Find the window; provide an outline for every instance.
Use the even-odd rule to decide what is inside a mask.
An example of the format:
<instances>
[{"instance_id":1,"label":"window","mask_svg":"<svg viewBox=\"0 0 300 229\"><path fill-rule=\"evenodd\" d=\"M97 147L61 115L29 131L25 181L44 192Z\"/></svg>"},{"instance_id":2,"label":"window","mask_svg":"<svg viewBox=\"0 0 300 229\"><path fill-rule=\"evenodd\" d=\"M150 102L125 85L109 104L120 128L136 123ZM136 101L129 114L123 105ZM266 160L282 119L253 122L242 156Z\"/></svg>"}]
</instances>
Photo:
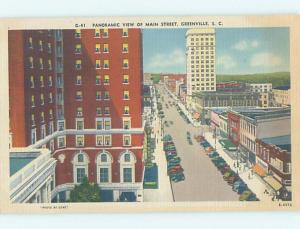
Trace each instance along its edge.
<instances>
[{"instance_id":1,"label":"window","mask_svg":"<svg viewBox=\"0 0 300 229\"><path fill-rule=\"evenodd\" d=\"M43 59L41 58L39 58L39 65L40 69L43 69Z\"/></svg>"},{"instance_id":2,"label":"window","mask_svg":"<svg viewBox=\"0 0 300 229\"><path fill-rule=\"evenodd\" d=\"M105 130L107 130L111 129L111 120L110 119L106 119L104 120L105 126Z\"/></svg>"},{"instance_id":3,"label":"window","mask_svg":"<svg viewBox=\"0 0 300 229\"><path fill-rule=\"evenodd\" d=\"M40 77L40 87L44 87L44 76L42 74Z\"/></svg>"},{"instance_id":4,"label":"window","mask_svg":"<svg viewBox=\"0 0 300 229\"><path fill-rule=\"evenodd\" d=\"M129 76L127 75L123 75L123 82L124 84L128 84L129 82Z\"/></svg>"},{"instance_id":5,"label":"window","mask_svg":"<svg viewBox=\"0 0 300 229\"><path fill-rule=\"evenodd\" d=\"M65 128L65 124L64 120L60 120L59 122L58 120L57 127L58 125L58 130L61 131L63 131Z\"/></svg>"},{"instance_id":6,"label":"window","mask_svg":"<svg viewBox=\"0 0 300 229\"><path fill-rule=\"evenodd\" d=\"M110 146L111 144L111 135L104 135L104 142L105 146Z\"/></svg>"},{"instance_id":7,"label":"window","mask_svg":"<svg viewBox=\"0 0 300 229\"><path fill-rule=\"evenodd\" d=\"M82 183L84 178L86 177L86 173L85 168L77 168L76 172L77 170L77 175L76 182L78 183Z\"/></svg>"},{"instance_id":8,"label":"window","mask_svg":"<svg viewBox=\"0 0 300 229\"><path fill-rule=\"evenodd\" d=\"M31 98L31 107L35 107L34 95L32 95Z\"/></svg>"},{"instance_id":9,"label":"window","mask_svg":"<svg viewBox=\"0 0 300 229\"><path fill-rule=\"evenodd\" d=\"M74 38L81 38L81 30L80 29L76 29L75 32L74 36L76 37Z\"/></svg>"},{"instance_id":10,"label":"window","mask_svg":"<svg viewBox=\"0 0 300 229\"><path fill-rule=\"evenodd\" d=\"M96 146L102 146L103 144L103 136L101 135L96 135Z\"/></svg>"},{"instance_id":11,"label":"window","mask_svg":"<svg viewBox=\"0 0 300 229\"><path fill-rule=\"evenodd\" d=\"M100 36L100 29L95 29L95 35L93 35L97 38L101 37Z\"/></svg>"},{"instance_id":12,"label":"window","mask_svg":"<svg viewBox=\"0 0 300 229\"><path fill-rule=\"evenodd\" d=\"M76 44L75 47L75 54L81 54L82 48L81 49L81 44Z\"/></svg>"},{"instance_id":13,"label":"window","mask_svg":"<svg viewBox=\"0 0 300 229\"><path fill-rule=\"evenodd\" d=\"M41 119L42 124L45 120L45 117L44 112L41 112L41 116L40 114L41 118Z\"/></svg>"},{"instance_id":14,"label":"window","mask_svg":"<svg viewBox=\"0 0 300 229\"><path fill-rule=\"evenodd\" d=\"M130 154L129 153L125 153L124 156L124 162L130 162Z\"/></svg>"},{"instance_id":15,"label":"window","mask_svg":"<svg viewBox=\"0 0 300 229\"><path fill-rule=\"evenodd\" d=\"M132 182L132 168L123 168L123 182L130 183Z\"/></svg>"},{"instance_id":16,"label":"window","mask_svg":"<svg viewBox=\"0 0 300 229\"><path fill-rule=\"evenodd\" d=\"M82 64L81 60L76 60L75 65L76 70L80 70L82 66Z\"/></svg>"},{"instance_id":17,"label":"window","mask_svg":"<svg viewBox=\"0 0 300 229\"><path fill-rule=\"evenodd\" d=\"M81 151L74 156L73 163L73 172L74 170L73 177L75 183L81 183L85 177L88 177L88 166L89 160L87 155Z\"/></svg>"},{"instance_id":18,"label":"window","mask_svg":"<svg viewBox=\"0 0 300 229\"><path fill-rule=\"evenodd\" d=\"M104 84L109 84L110 80L110 79L109 75L104 75Z\"/></svg>"},{"instance_id":19,"label":"window","mask_svg":"<svg viewBox=\"0 0 300 229\"><path fill-rule=\"evenodd\" d=\"M100 168L100 183L107 183L109 180L109 169L107 168Z\"/></svg>"},{"instance_id":20,"label":"window","mask_svg":"<svg viewBox=\"0 0 300 229\"><path fill-rule=\"evenodd\" d=\"M100 75L96 75L96 85L100 85L101 83L101 79Z\"/></svg>"},{"instance_id":21,"label":"window","mask_svg":"<svg viewBox=\"0 0 300 229\"><path fill-rule=\"evenodd\" d=\"M46 136L46 130L45 125L42 125L41 128L41 139L44 139Z\"/></svg>"},{"instance_id":22,"label":"window","mask_svg":"<svg viewBox=\"0 0 300 229\"><path fill-rule=\"evenodd\" d=\"M129 106L124 106L124 114L128 115L129 113Z\"/></svg>"},{"instance_id":23,"label":"window","mask_svg":"<svg viewBox=\"0 0 300 229\"><path fill-rule=\"evenodd\" d=\"M104 109L104 113L105 115L109 115L110 113L110 108L109 107L105 107Z\"/></svg>"},{"instance_id":24,"label":"window","mask_svg":"<svg viewBox=\"0 0 300 229\"><path fill-rule=\"evenodd\" d=\"M49 111L49 119L53 119L53 110L51 108Z\"/></svg>"},{"instance_id":25,"label":"window","mask_svg":"<svg viewBox=\"0 0 300 229\"><path fill-rule=\"evenodd\" d=\"M33 41L32 37L29 37L28 40L28 47L32 49L33 47Z\"/></svg>"},{"instance_id":26,"label":"window","mask_svg":"<svg viewBox=\"0 0 300 229\"><path fill-rule=\"evenodd\" d=\"M39 50L42 51L43 51L43 41L41 40L39 40Z\"/></svg>"},{"instance_id":27,"label":"window","mask_svg":"<svg viewBox=\"0 0 300 229\"><path fill-rule=\"evenodd\" d=\"M98 130L102 130L103 128L103 120L98 118L96 118L96 129Z\"/></svg>"},{"instance_id":28,"label":"window","mask_svg":"<svg viewBox=\"0 0 300 229\"><path fill-rule=\"evenodd\" d=\"M103 52L106 53L110 52L109 51L109 45L108 44L104 44L103 48Z\"/></svg>"},{"instance_id":29,"label":"window","mask_svg":"<svg viewBox=\"0 0 300 229\"><path fill-rule=\"evenodd\" d=\"M103 150L97 157L96 161L97 165L97 182L100 183L106 183L111 182L111 174L112 158L108 152Z\"/></svg>"},{"instance_id":30,"label":"window","mask_svg":"<svg viewBox=\"0 0 300 229\"><path fill-rule=\"evenodd\" d=\"M49 58L48 63L48 69L51 70L52 70L52 62Z\"/></svg>"},{"instance_id":31,"label":"window","mask_svg":"<svg viewBox=\"0 0 300 229\"><path fill-rule=\"evenodd\" d=\"M76 145L77 147L81 147L84 146L84 135L76 135Z\"/></svg>"},{"instance_id":32,"label":"window","mask_svg":"<svg viewBox=\"0 0 300 229\"><path fill-rule=\"evenodd\" d=\"M95 65L96 69L100 69L101 67L101 62L98 58L98 60L96 60L96 64Z\"/></svg>"},{"instance_id":33,"label":"window","mask_svg":"<svg viewBox=\"0 0 300 229\"><path fill-rule=\"evenodd\" d=\"M76 100L77 100L81 101L83 97L82 95L82 91L76 91Z\"/></svg>"},{"instance_id":34,"label":"window","mask_svg":"<svg viewBox=\"0 0 300 229\"><path fill-rule=\"evenodd\" d=\"M51 43L48 43L47 45L47 49L48 53L51 53L52 52Z\"/></svg>"},{"instance_id":35,"label":"window","mask_svg":"<svg viewBox=\"0 0 300 229\"><path fill-rule=\"evenodd\" d=\"M81 75L77 75L76 78L76 85L81 85L82 83L82 76Z\"/></svg>"},{"instance_id":36,"label":"window","mask_svg":"<svg viewBox=\"0 0 300 229\"><path fill-rule=\"evenodd\" d=\"M97 91L96 94L96 100L101 100L101 91Z\"/></svg>"},{"instance_id":37,"label":"window","mask_svg":"<svg viewBox=\"0 0 300 229\"><path fill-rule=\"evenodd\" d=\"M109 60L104 60L104 69L109 69Z\"/></svg>"},{"instance_id":38,"label":"window","mask_svg":"<svg viewBox=\"0 0 300 229\"><path fill-rule=\"evenodd\" d=\"M81 117L83 115L82 108L83 107L77 107L76 110L76 115L77 117Z\"/></svg>"},{"instance_id":39,"label":"window","mask_svg":"<svg viewBox=\"0 0 300 229\"><path fill-rule=\"evenodd\" d=\"M128 53L128 43L124 43L123 45L122 52L124 53Z\"/></svg>"},{"instance_id":40,"label":"window","mask_svg":"<svg viewBox=\"0 0 300 229\"><path fill-rule=\"evenodd\" d=\"M95 47L95 53L100 53L100 44L96 44Z\"/></svg>"},{"instance_id":41,"label":"window","mask_svg":"<svg viewBox=\"0 0 300 229\"><path fill-rule=\"evenodd\" d=\"M49 103L53 103L53 95L51 91L49 94Z\"/></svg>"},{"instance_id":42,"label":"window","mask_svg":"<svg viewBox=\"0 0 300 229\"><path fill-rule=\"evenodd\" d=\"M34 88L35 83L34 82L34 77L32 76L30 76L30 87L33 88Z\"/></svg>"},{"instance_id":43,"label":"window","mask_svg":"<svg viewBox=\"0 0 300 229\"><path fill-rule=\"evenodd\" d=\"M108 31L108 29L106 28L104 29L103 30L103 38L107 38L109 36Z\"/></svg>"},{"instance_id":44,"label":"window","mask_svg":"<svg viewBox=\"0 0 300 229\"><path fill-rule=\"evenodd\" d=\"M48 79L48 85L50 88L53 84L52 76L49 76Z\"/></svg>"},{"instance_id":45,"label":"window","mask_svg":"<svg viewBox=\"0 0 300 229\"><path fill-rule=\"evenodd\" d=\"M41 101L41 105L44 105L45 103L45 101L44 94L41 94L40 97Z\"/></svg>"},{"instance_id":46,"label":"window","mask_svg":"<svg viewBox=\"0 0 300 229\"><path fill-rule=\"evenodd\" d=\"M123 62L123 68L129 68L129 63L128 59L124 59Z\"/></svg>"},{"instance_id":47,"label":"window","mask_svg":"<svg viewBox=\"0 0 300 229\"><path fill-rule=\"evenodd\" d=\"M96 110L96 115L98 116L102 115L102 111L101 107L97 107Z\"/></svg>"},{"instance_id":48,"label":"window","mask_svg":"<svg viewBox=\"0 0 300 229\"><path fill-rule=\"evenodd\" d=\"M127 118L126 120L124 117L123 122L123 128L126 129L130 129L131 125L131 120Z\"/></svg>"},{"instance_id":49,"label":"window","mask_svg":"<svg viewBox=\"0 0 300 229\"><path fill-rule=\"evenodd\" d=\"M31 116L31 125L34 126L35 126L35 115L33 113Z\"/></svg>"},{"instance_id":50,"label":"window","mask_svg":"<svg viewBox=\"0 0 300 229\"><path fill-rule=\"evenodd\" d=\"M110 98L109 92L107 91L105 91L104 94L104 98L105 100L109 100Z\"/></svg>"},{"instance_id":51,"label":"window","mask_svg":"<svg viewBox=\"0 0 300 229\"><path fill-rule=\"evenodd\" d=\"M35 144L36 140L36 129L32 129L31 132L31 144Z\"/></svg>"},{"instance_id":52,"label":"window","mask_svg":"<svg viewBox=\"0 0 300 229\"><path fill-rule=\"evenodd\" d=\"M124 135L123 138L123 145L126 146L130 146L131 144L131 136L129 135ZM125 154L125 162L126 160L126 156L127 154ZM127 155L131 156L130 155L130 154Z\"/></svg>"},{"instance_id":53,"label":"window","mask_svg":"<svg viewBox=\"0 0 300 229\"><path fill-rule=\"evenodd\" d=\"M129 100L129 91L124 91L123 94L123 99L128 100Z\"/></svg>"},{"instance_id":54,"label":"window","mask_svg":"<svg viewBox=\"0 0 300 229\"><path fill-rule=\"evenodd\" d=\"M123 28L122 35L124 37L128 37L128 28Z\"/></svg>"},{"instance_id":55,"label":"window","mask_svg":"<svg viewBox=\"0 0 300 229\"><path fill-rule=\"evenodd\" d=\"M77 161L81 163L85 162L84 161L84 155L82 154L78 154L77 157Z\"/></svg>"},{"instance_id":56,"label":"window","mask_svg":"<svg viewBox=\"0 0 300 229\"><path fill-rule=\"evenodd\" d=\"M32 68L34 67L33 62L33 57L29 57L29 67Z\"/></svg>"},{"instance_id":57,"label":"window","mask_svg":"<svg viewBox=\"0 0 300 229\"><path fill-rule=\"evenodd\" d=\"M76 119L76 129L79 130L83 130L84 128L84 120L82 119Z\"/></svg>"}]
</instances>

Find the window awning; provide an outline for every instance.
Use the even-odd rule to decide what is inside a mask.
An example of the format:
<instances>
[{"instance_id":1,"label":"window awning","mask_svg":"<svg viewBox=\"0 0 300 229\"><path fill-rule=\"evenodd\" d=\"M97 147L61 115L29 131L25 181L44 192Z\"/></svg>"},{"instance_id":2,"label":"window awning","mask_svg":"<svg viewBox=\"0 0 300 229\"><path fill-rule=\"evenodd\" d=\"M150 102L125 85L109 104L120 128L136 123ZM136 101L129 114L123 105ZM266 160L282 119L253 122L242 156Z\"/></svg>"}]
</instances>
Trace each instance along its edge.
<instances>
[{"instance_id":1,"label":"window awning","mask_svg":"<svg viewBox=\"0 0 300 229\"><path fill-rule=\"evenodd\" d=\"M280 190L282 187L281 183L276 180L273 176L268 176L263 179L276 191Z\"/></svg>"},{"instance_id":2,"label":"window awning","mask_svg":"<svg viewBox=\"0 0 300 229\"><path fill-rule=\"evenodd\" d=\"M262 168L259 164L255 164L252 168L253 172L257 173L259 176L264 177L266 176L266 172L263 167Z\"/></svg>"}]
</instances>

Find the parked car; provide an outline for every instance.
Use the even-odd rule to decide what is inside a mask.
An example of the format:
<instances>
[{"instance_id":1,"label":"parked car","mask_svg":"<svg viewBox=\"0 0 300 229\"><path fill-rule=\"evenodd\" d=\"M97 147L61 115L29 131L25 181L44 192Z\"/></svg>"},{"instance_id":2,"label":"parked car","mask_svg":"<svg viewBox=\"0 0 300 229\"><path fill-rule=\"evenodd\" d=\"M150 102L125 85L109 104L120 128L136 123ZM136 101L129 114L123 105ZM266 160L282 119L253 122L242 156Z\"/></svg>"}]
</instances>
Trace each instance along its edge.
<instances>
[{"instance_id":1,"label":"parked car","mask_svg":"<svg viewBox=\"0 0 300 229\"><path fill-rule=\"evenodd\" d=\"M223 175L223 178L226 182L231 176L235 176L237 174L233 173L235 172L231 170L227 172Z\"/></svg>"},{"instance_id":2,"label":"parked car","mask_svg":"<svg viewBox=\"0 0 300 229\"><path fill-rule=\"evenodd\" d=\"M220 168L221 175L222 173L223 175L227 172L231 170L230 166L228 165L223 166L225 167Z\"/></svg>"},{"instance_id":3,"label":"parked car","mask_svg":"<svg viewBox=\"0 0 300 229\"><path fill-rule=\"evenodd\" d=\"M232 175L234 176L229 177L227 181L227 182L229 185L233 185L233 183L237 181L238 179L239 181L239 176L237 175Z\"/></svg>"},{"instance_id":4,"label":"parked car","mask_svg":"<svg viewBox=\"0 0 300 229\"><path fill-rule=\"evenodd\" d=\"M172 181L177 182L185 180L185 177L183 173L180 173L172 175L171 174L170 178Z\"/></svg>"},{"instance_id":5,"label":"parked car","mask_svg":"<svg viewBox=\"0 0 300 229\"><path fill-rule=\"evenodd\" d=\"M170 175L171 174L182 173L184 171L182 167L177 168L176 166L176 168L172 168L168 170L168 174Z\"/></svg>"},{"instance_id":6,"label":"parked car","mask_svg":"<svg viewBox=\"0 0 300 229\"><path fill-rule=\"evenodd\" d=\"M220 155L215 151L213 151L207 155L211 158L217 157Z\"/></svg>"}]
</instances>

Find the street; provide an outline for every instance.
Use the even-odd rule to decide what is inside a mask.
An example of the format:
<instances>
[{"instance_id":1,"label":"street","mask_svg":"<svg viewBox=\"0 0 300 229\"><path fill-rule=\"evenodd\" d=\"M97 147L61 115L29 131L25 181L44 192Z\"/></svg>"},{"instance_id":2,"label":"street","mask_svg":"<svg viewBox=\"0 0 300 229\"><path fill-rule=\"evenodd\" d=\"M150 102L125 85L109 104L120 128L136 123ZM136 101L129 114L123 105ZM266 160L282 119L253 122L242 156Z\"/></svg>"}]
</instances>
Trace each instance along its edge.
<instances>
[{"instance_id":1,"label":"street","mask_svg":"<svg viewBox=\"0 0 300 229\"><path fill-rule=\"evenodd\" d=\"M164 98L163 109L166 117L162 120L168 122L173 121L173 124L164 127L164 133L172 136L176 146L178 155L181 159L181 164L184 170L185 180L177 183L172 182L172 187L175 201L237 201L239 196L231 190L231 187L223 180L222 176L194 139L194 135L198 135L200 131L200 127L194 127L190 124L187 124L179 114L174 105L170 106L168 103L168 108L164 105L170 100L172 103L174 100L168 96L166 91L162 87L158 86L159 92ZM189 144L186 136L188 130L191 134L193 145Z\"/></svg>"}]
</instances>

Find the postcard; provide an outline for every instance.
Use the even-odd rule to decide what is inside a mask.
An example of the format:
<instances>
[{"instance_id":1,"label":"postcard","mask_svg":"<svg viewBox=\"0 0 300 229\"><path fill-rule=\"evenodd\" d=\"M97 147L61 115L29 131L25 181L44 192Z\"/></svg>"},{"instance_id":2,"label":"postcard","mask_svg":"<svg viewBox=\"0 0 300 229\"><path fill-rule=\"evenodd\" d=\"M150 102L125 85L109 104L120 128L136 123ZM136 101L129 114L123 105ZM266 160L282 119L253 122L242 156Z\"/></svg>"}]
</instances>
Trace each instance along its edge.
<instances>
[{"instance_id":1,"label":"postcard","mask_svg":"<svg viewBox=\"0 0 300 229\"><path fill-rule=\"evenodd\" d=\"M296 15L276 15L268 16L119 17L29 18L4 19L0 20L1 84L1 118L0 191L0 213L61 213L124 212L205 211L288 211L300 209L300 177L299 134L300 116L299 105L300 18Z\"/></svg>"}]
</instances>

